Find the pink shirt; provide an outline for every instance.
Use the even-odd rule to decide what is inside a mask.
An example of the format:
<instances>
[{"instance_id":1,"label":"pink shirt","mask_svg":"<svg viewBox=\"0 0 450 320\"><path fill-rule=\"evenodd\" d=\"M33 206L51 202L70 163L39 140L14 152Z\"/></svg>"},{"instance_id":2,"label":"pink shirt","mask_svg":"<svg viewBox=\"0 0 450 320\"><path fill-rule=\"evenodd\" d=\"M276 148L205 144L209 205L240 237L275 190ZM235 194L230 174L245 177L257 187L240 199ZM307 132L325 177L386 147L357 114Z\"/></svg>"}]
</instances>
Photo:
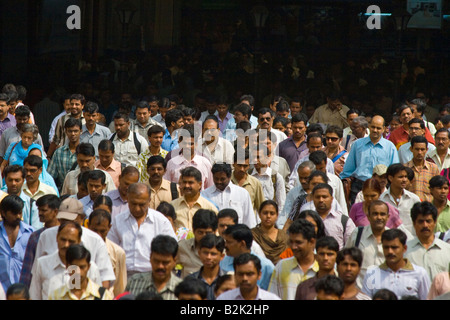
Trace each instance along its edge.
<instances>
[{"instance_id":1,"label":"pink shirt","mask_svg":"<svg viewBox=\"0 0 450 320\"><path fill-rule=\"evenodd\" d=\"M113 180L116 187L117 189L119 185L119 177L121 173L121 164L118 160L113 159L111 163L108 167L109 168L105 168L101 165L100 160L96 160L95 165L94 163L95 168L97 168L105 171L109 173Z\"/></svg>"},{"instance_id":2,"label":"pink shirt","mask_svg":"<svg viewBox=\"0 0 450 320\"><path fill-rule=\"evenodd\" d=\"M206 189L214 184L211 170L212 166L209 160L205 157L196 154L193 159L189 161L182 155L178 155L170 159L167 164L166 168L166 172L163 178L172 182L178 183L181 175L180 171L185 168L189 166L194 167L200 171L202 175L202 190Z\"/></svg>"},{"instance_id":3,"label":"pink shirt","mask_svg":"<svg viewBox=\"0 0 450 320\"><path fill-rule=\"evenodd\" d=\"M348 216L352 219L356 226L366 226L370 224L369 220L363 210L363 202L359 202L352 205ZM389 209L389 218L386 225L389 228L396 228L403 223L401 219L400 219L398 210L393 206L387 202Z\"/></svg>"},{"instance_id":4,"label":"pink shirt","mask_svg":"<svg viewBox=\"0 0 450 320\"><path fill-rule=\"evenodd\" d=\"M450 292L450 283L449 272L441 272L436 275L433 280L427 297L427 300L432 300L438 296L439 296L445 293Z\"/></svg>"}]
</instances>

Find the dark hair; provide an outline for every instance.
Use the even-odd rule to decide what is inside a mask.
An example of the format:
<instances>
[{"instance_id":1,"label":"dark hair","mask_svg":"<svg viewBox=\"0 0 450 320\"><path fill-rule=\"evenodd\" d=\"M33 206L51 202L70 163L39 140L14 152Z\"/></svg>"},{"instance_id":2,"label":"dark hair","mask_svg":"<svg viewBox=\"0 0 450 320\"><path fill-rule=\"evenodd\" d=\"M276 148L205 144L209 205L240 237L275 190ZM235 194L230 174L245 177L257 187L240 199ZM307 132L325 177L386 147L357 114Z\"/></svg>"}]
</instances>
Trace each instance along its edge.
<instances>
[{"instance_id":1,"label":"dark hair","mask_svg":"<svg viewBox=\"0 0 450 320\"><path fill-rule=\"evenodd\" d=\"M441 175L435 175L437 176L433 176L429 181L429 188L440 188L444 186L444 185L449 186L450 186L449 180L445 177Z\"/></svg>"},{"instance_id":2,"label":"dark hair","mask_svg":"<svg viewBox=\"0 0 450 320\"><path fill-rule=\"evenodd\" d=\"M329 178L327 174L324 172L319 170L315 170L311 172L307 180L308 182L308 183L315 177L321 177L323 179L324 183L328 183L329 182Z\"/></svg>"},{"instance_id":3,"label":"dark hair","mask_svg":"<svg viewBox=\"0 0 450 320\"><path fill-rule=\"evenodd\" d=\"M247 248L250 249L252 245L253 241L253 236L252 232L248 226L244 224L238 224L240 223L230 226L224 231L224 235L228 235L232 237L235 240L239 242L244 241L246 245Z\"/></svg>"},{"instance_id":4,"label":"dark hair","mask_svg":"<svg viewBox=\"0 0 450 320\"><path fill-rule=\"evenodd\" d=\"M370 204L368 208L368 213L370 216L371 211L374 206L385 206L386 209L388 214L389 214L389 207L387 203L381 200L377 199L378 200L373 200Z\"/></svg>"},{"instance_id":5,"label":"dark hair","mask_svg":"<svg viewBox=\"0 0 450 320\"><path fill-rule=\"evenodd\" d=\"M21 213L24 207L24 202L19 196L10 194L5 197L4 197L0 203L0 212L5 213L9 211L15 214Z\"/></svg>"},{"instance_id":6,"label":"dark hair","mask_svg":"<svg viewBox=\"0 0 450 320\"><path fill-rule=\"evenodd\" d=\"M97 218L99 225L103 220L107 220L109 225L111 224L111 214L107 211L103 209L94 209L89 216L88 221L89 221L89 225L91 225L93 220Z\"/></svg>"},{"instance_id":7,"label":"dark hair","mask_svg":"<svg viewBox=\"0 0 450 320\"><path fill-rule=\"evenodd\" d=\"M25 117L30 117L31 112L29 107L26 105L19 105L15 110L15 117L22 117L27 116Z\"/></svg>"},{"instance_id":8,"label":"dark hair","mask_svg":"<svg viewBox=\"0 0 450 320\"><path fill-rule=\"evenodd\" d=\"M381 241L390 241L394 240L398 238L403 246L404 245L405 245L407 240L407 236L406 235L402 230L398 229L388 229L382 233Z\"/></svg>"},{"instance_id":9,"label":"dark hair","mask_svg":"<svg viewBox=\"0 0 450 320\"><path fill-rule=\"evenodd\" d=\"M356 247L351 247L347 248L344 248L338 252L336 259L336 264L339 265L345 258L345 256L350 256L352 260L356 261L359 267L363 266L362 265L363 258L363 254L362 250Z\"/></svg>"},{"instance_id":10,"label":"dark hair","mask_svg":"<svg viewBox=\"0 0 450 320\"><path fill-rule=\"evenodd\" d=\"M70 265L73 261L78 260L86 259L89 265L91 259L91 255L88 249L86 249L83 245L79 244L73 244L71 245L70 245L66 252L66 263Z\"/></svg>"},{"instance_id":11,"label":"dark hair","mask_svg":"<svg viewBox=\"0 0 450 320\"><path fill-rule=\"evenodd\" d=\"M362 192L363 190L370 189L374 190L381 195L382 193L382 191L380 183L374 178L370 178L363 182Z\"/></svg>"},{"instance_id":12,"label":"dark hair","mask_svg":"<svg viewBox=\"0 0 450 320\"><path fill-rule=\"evenodd\" d=\"M180 169L181 177L181 178L186 177L193 177L198 182L202 182L202 175L200 171L196 168L191 166L189 166L185 168L181 170Z\"/></svg>"},{"instance_id":13,"label":"dark hair","mask_svg":"<svg viewBox=\"0 0 450 320\"><path fill-rule=\"evenodd\" d=\"M158 102L158 107L161 108L166 108L166 109L170 108L170 100L166 97L161 98Z\"/></svg>"},{"instance_id":14,"label":"dark hair","mask_svg":"<svg viewBox=\"0 0 450 320\"><path fill-rule=\"evenodd\" d=\"M88 174L89 175L90 170L86 170L88 171L80 172L80 173L77 178L77 185L80 186L80 185L84 187L87 191Z\"/></svg>"},{"instance_id":15,"label":"dark hair","mask_svg":"<svg viewBox=\"0 0 450 320\"><path fill-rule=\"evenodd\" d=\"M352 108L348 110L346 114L347 118L350 114L357 114L359 116L361 115L361 111L360 110L355 108Z\"/></svg>"},{"instance_id":16,"label":"dark hair","mask_svg":"<svg viewBox=\"0 0 450 320\"><path fill-rule=\"evenodd\" d=\"M386 172L387 176L391 176L393 177L397 174L402 171L406 171L405 167L403 164L399 163L396 163L389 165Z\"/></svg>"},{"instance_id":17,"label":"dark hair","mask_svg":"<svg viewBox=\"0 0 450 320\"><path fill-rule=\"evenodd\" d=\"M304 219L297 219L289 226L287 234L301 234L305 239L309 241L313 239L316 239L317 237L314 226L312 223Z\"/></svg>"},{"instance_id":18,"label":"dark hair","mask_svg":"<svg viewBox=\"0 0 450 320\"><path fill-rule=\"evenodd\" d=\"M100 195L94 200L93 207L94 210L99 207L97 206L104 205L108 206L109 210L109 214L110 213L112 212L113 204L112 199L108 196L104 194Z\"/></svg>"},{"instance_id":19,"label":"dark hair","mask_svg":"<svg viewBox=\"0 0 450 320\"><path fill-rule=\"evenodd\" d=\"M312 218L315 222L317 226L317 230L316 237L318 239L322 237L326 236L325 230L325 226L322 219L319 215L315 210L303 210L305 211L301 211L296 217L296 221L298 219L303 219L309 222L306 218L308 216Z\"/></svg>"},{"instance_id":20,"label":"dark hair","mask_svg":"<svg viewBox=\"0 0 450 320\"><path fill-rule=\"evenodd\" d=\"M183 114L181 110L177 109L170 109L172 110L168 110L165 117L165 122L168 128L169 127L173 124L171 123L174 122L176 123L179 119L183 119Z\"/></svg>"},{"instance_id":21,"label":"dark hair","mask_svg":"<svg viewBox=\"0 0 450 320\"><path fill-rule=\"evenodd\" d=\"M331 126L328 126L325 132L325 134L328 133L335 133L339 138L340 140L343 136L343 129L338 126L334 125L329 125Z\"/></svg>"},{"instance_id":22,"label":"dark hair","mask_svg":"<svg viewBox=\"0 0 450 320\"><path fill-rule=\"evenodd\" d=\"M58 234L67 226L71 226L77 230L79 235L80 240L83 232L81 225L78 222L70 220L66 220L60 224L58 228L57 233Z\"/></svg>"},{"instance_id":23,"label":"dark hair","mask_svg":"<svg viewBox=\"0 0 450 320\"><path fill-rule=\"evenodd\" d=\"M245 103L241 103L235 106L234 106L233 110L234 114L235 112L239 112L243 114L243 115L248 117L249 120L252 114L251 111L251 106Z\"/></svg>"},{"instance_id":24,"label":"dark hair","mask_svg":"<svg viewBox=\"0 0 450 320\"><path fill-rule=\"evenodd\" d=\"M87 101L85 105L83 111L86 113L91 113L89 114L97 113L99 112L99 108L98 104L92 101Z\"/></svg>"},{"instance_id":25,"label":"dark hair","mask_svg":"<svg viewBox=\"0 0 450 320\"><path fill-rule=\"evenodd\" d=\"M195 129L194 124L187 124L183 126L181 131L179 133L179 139L178 137L179 142L183 141L184 137L194 139L195 137ZM187 136L186 134L187 132Z\"/></svg>"},{"instance_id":26,"label":"dark hair","mask_svg":"<svg viewBox=\"0 0 450 320\"><path fill-rule=\"evenodd\" d=\"M98 145L98 151L112 151L114 154L115 150L115 146L113 142L111 140L107 139L102 139Z\"/></svg>"},{"instance_id":27,"label":"dark hair","mask_svg":"<svg viewBox=\"0 0 450 320\"><path fill-rule=\"evenodd\" d=\"M334 275L326 275L326 276L319 278L316 282L314 286L316 292L323 291L327 294L336 295L340 297L343 295L344 291L344 283L342 279Z\"/></svg>"},{"instance_id":28,"label":"dark hair","mask_svg":"<svg viewBox=\"0 0 450 320\"><path fill-rule=\"evenodd\" d=\"M0 101L4 101L8 104L10 100L9 96L7 95L9 94L4 93L0 93Z\"/></svg>"},{"instance_id":29,"label":"dark hair","mask_svg":"<svg viewBox=\"0 0 450 320\"><path fill-rule=\"evenodd\" d=\"M203 300L207 298L207 288L205 283L201 280L197 278L193 277L186 277L185 279L176 285L175 290L174 288L174 293L177 298L179 298L180 294L184 293L187 294L191 294L193 295L198 294Z\"/></svg>"},{"instance_id":30,"label":"dark hair","mask_svg":"<svg viewBox=\"0 0 450 320\"><path fill-rule=\"evenodd\" d=\"M259 119L260 114L261 115L265 115L263 114L269 113L272 118L274 117L274 112L270 108L264 107L265 108L258 109L258 113L257 114Z\"/></svg>"},{"instance_id":31,"label":"dark hair","mask_svg":"<svg viewBox=\"0 0 450 320\"><path fill-rule=\"evenodd\" d=\"M113 116L113 120L117 120L122 119L126 122L129 122L129 115L128 113L119 111L120 112L115 113L114 118Z\"/></svg>"},{"instance_id":32,"label":"dark hair","mask_svg":"<svg viewBox=\"0 0 450 320\"><path fill-rule=\"evenodd\" d=\"M208 117L207 115L203 121L202 125L202 129L204 128L205 124L208 120L213 120L216 124L217 128L219 128L219 121L217 117L218 116L212 115L208 115Z\"/></svg>"},{"instance_id":33,"label":"dark hair","mask_svg":"<svg viewBox=\"0 0 450 320\"><path fill-rule=\"evenodd\" d=\"M25 170L22 166L15 164L17 165L10 165L6 166L3 172L3 177L4 177L6 181L6 179L9 173L13 173L20 172L22 173L22 178L26 179L25 178L26 175Z\"/></svg>"},{"instance_id":34,"label":"dark hair","mask_svg":"<svg viewBox=\"0 0 450 320\"><path fill-rule=\"evenodd\" d=\"M263 201L260 205L258 212L261 212L265 206L271 205L275 207L275 208L278 215L278 210L279 210L277 202L271 199L270 199Z\"/></svg>"},{"instance_id":35,"label":"dark hair","mask_svg":"<svg viewBox=\"0 0 450 320\"><path fill-rule=\"evenodd\" d=\"M139 171L135 166L129 165L124 168L123 168L120 176L122 177L127 175L130 174L134 174L139 176Z\"/></svg>"},{"instance_id":36,"label":"dark hair","mask_svg":"<svg viewBox=\"0 0 450 320\"><path fill-rule=\"evenodd\" d=\"M94 157L95 155L95 150L94 146L90 143L80 143L76 148L76 154L82 154L82 155Z\"/></svg>"},{"instance_id":37,"label":"dark hair","mask_svg":"<svg viewBox=\"0 0 450 320\"><path fill-rule=\"evenodd\" d=\"M423 120L421 119L416 118L412 118L408 123L408 125L410 125L414 123L418 123L419 124L421 129L425 130L425 124Z\"/></svg>"},{"instance_id":38,"label":"dark hair","mask_svg":"<svg viewBox=\"0 0 450 320\"><path fill-rule=\"evenodd\" d=\"M322 142L322 134L324 133L313 132L308 134L307 133L307 138L306 142L307 144L313 139L317 139L317 138L321 140Z\"/></svg>"},{"instance_id":39,"label":"dark hair","mask_svg":"<svg viewBox=\"0 0 450 320\"><path fill-rule=\"evenodd\" d=\"M291 119L291 123L293 124L299 122L303 122L306 126L308 122L308 118L307 115L301 112L294 114Z\"/></svg>"},{"instance_id":40,"label":"dark hair","mask_svg":"<svg viewBox=\"0 0 450 320\"><path fill-rule=\"evenodd\" d=\"M435 138L439 133L444 132L446 133L448 138L450 139L450 131L446 128L442 128L438 129L435 133Z\"/></svg>"},{"instance_id":41,"label":"dark hair","mask_svg":"<svg viewBox=\"0 0 450 320\"><path fill-rule=\"evenodd\" d=\"M192 227L194 231L198 229L205 229L210 228L214 231L216 231L218 226L218 220L217 216L215 212L211 210L201 208L196 211L192 218Z\"/></svg>"},{"instance_id":42,"label":"dark hair","mask_svg":"<svg viewBox=\"0 0 450 320\"><path fill-rule=\"evenodd\" d=\"M80 119L73 118L68 118L64 124L64 128L66 129L71 128L77 126L81 129L82 129L82 123Z\"/></svg>"},{"instance_id":43,"label":"dark hair","mask_svg":"<svg viewBox=\"0 0 450 320\"><path fill-rule=\"evenodd\" d=\"M285 99L281 99L277 104L276 107L276 111L281 112L286 111L290 111L289 103Z\"/></svg>"},{"instance_id":44,"label":"dark hair","mask_svg":"<svg viewBox=\"0 0 450 320\"><path fill-rule=\"evenodd\" d=\"M410 110L412 114L413 110L412 107L406 104L401 105L398 109L398 113L400 116L402 112L406 109L410 109Z\"/></svg>"},{"instance_id":45,"label":"dark hair","mask_svg":"<svg viewBox=\"0 0 450 320\"><path fill-rule=\"evenodd\" d=\"M396 294L392 291L388 289L384 288L380 289L381 290L376 291L372 298L372 300L398 300L398 298Z\"/></svg>"},{"instance_id":46,"label":"dark hair","mask_svg":"<svg viewBox=\"0 0 450 320\"><path fill-rule=\"evenodd\" d=\"M424 99L418 98L416 98L412 100L411 99L410 103L416 105L416 109L422 116L424 112L427 106L427 105Z\"/></svg>"},{"instance_id":47,"label":"dark hair","mask_svg":"<svg viewBox=\"0 0 450 320\"><path fill-rule=\"evenodd\" d=\"M327 157L326 153L322 150L317 150L310 153L309 157L309 161L313 162L316 166L324 162L324 161L327 162Z\"/></svg>"},{"instance_id":48,"label":"dark hair","mask_svg":"<svg viewBox=\"0 0 450 320\"><path fill-rule=\"evenodd\" d=\"M428 148L428 140L423 136L415 136L411 139L410 144L411 142L411 148L415 147L414 146L414 144L421 143L425 143L425 144Z\"/></svg>"},{"instance_id":49,"label":"dark hair","mask_svg":"<svg viewBox=\"0 0 450 320\"><path fill-rule=\"evenodd\" d=\"M152 165L157 164L161 164L165 170L167 164L165 160L162 156L158 155L154 155L156 156L151 156L147 161L147 168L150 168Z\"/></svg>"},{"instance_id":50,"label":"dark hair","mask_svg":"<svg viewBox=\"0 0 450 320\"><path fill-rule=\"evenodd\" d=\"M248 101L248 102L250 106L254 106L255 104L255 98L250 94L245 94L241 96L239 100L240 100L241 104L242 102L243 101Z\"/></svg>"},{"instance_id":51,"label":"dark hair","mask_svg":"<svg viewBox=\"0 0 450 320\"><path fill-rule=\"evenodd\" d=\"M138 295L137 294L134 300L164 300L162 296L158 292L151 290L141 291Z\"/></svg>"},{"instance_id":52,"label":"dark hair","mask_svg":"<svg viewBox=\"0 0 450 320\"><path fill-rule=\"evenodd\" d=\"M153 134L162 133L164 134L165 132L165 130L162 126L158 125L153 125L148 129L147 134L148 138L149 137Z\"/></svg>"},{"instance_id":53,"label":"dark hair","mask_svg":"<svg viewBox=\"0 0 450 320\"><path fill-rule=\"evenodd\" d=\"M328 190L331 196L333 196L333 188L328 184L321 183L317 185L313 188L312 193L313 195L317 190L324 189Z\"/></svg>"},{"instance_id":54,"label":"dark hair","mask_svg":"<svg viewBox=\"0 0 450 320\"><path fill-rule=\"evenodd\" d=\"M36 200L36 203L37 207L41 207L46 205L51 209L56 210L54 209L59 209L61 202L60 198L58 196L51 194L47 194L40 197Z\"/></svg>"},{"instance_id":55,"label":"dark hair","mask_svg":"<svg viewBox=\"0 0 450 320\"><path fill-rule=\"evenodd\" d=\"M327 248L337 253L339 250L339 244L335 238L330 236L325 236L318 239L317 238L316 247L316 251L320 248Z\"/></svg>"},{"instance_id":56,"label":"dark hair","mask_svg":"<svg viewBox=\"0 0 450 320\"><path fill-rule=\"evenodd\" d=\"M217 293L218 289L222 286L222 284L233 279L233 275L231 274L223 274L225 275L218 276L218 278L216 280L216 285L214 287L214 293Z\"/></svg>"},{"instance_id":57,"label":"dark hair","mask_svg":"<svg viewBox=\"0 0 450 320\"><path fill-rule=\"evenodd\" d=\"M424 201L420 202L416 202L412 207L410 212L413 223L416 221L419 215L426 215L424 216L431 215L432 217L434 222L436 222L437 221L438 213L437 209L431 202L427 201Z\"/></svg>"},{"instance_id":58,"label":"dark hair","mask_svg":"<svg viewBox=\"0 0 450 320\"><path fill-rule=\"evenodd\" d=\"M262 266L261 265L261 261L257 256L250 253L243 253L233 259L233 267L236 272L238 266L246 264L252 261L258 273L262 272L261 271Z\"/></svg>"},{"instance_id":59,"label":"dark hair","mask_svg":"<svg viewBox=\"0 0 450 320\"><path fill-rule=\"evenodd\" d=\"M151 243L151 252L165 255L169 255L169 254L174 258L176 258L178 250L178 242L172 237L167 235L163 235L162 234L158 235L154 238L153 239Z\"/></svg>"},{"instance_id":60,"label":"dark hair","mask_svg":"<svg viewBox=\"0 0 450 320\"><path fill-rule=\"evenodd\" d=\"M150 108L149 103L147 101L143 100L136 102L136 110L139 109L145 109L149 110Z\"/></svg>"},{"instance_id":61,"label":"dark hair","mask_svg":"<svg viewBox=\"0 0 450 320\"><path fill-rule=\"evenodd\" d=\"M84 106L86 104L86 100L84 96L85 95L79 94L71 94L69 99L72 100L80 100L81 104Z\"/></svg>"},{"instance_id":62,"label":"dark hair","mask_svg":"<svg viewBox=\"0 0 450 320\"><path fill-rule=\"evenodd\" d=\"M173 221L175 221L177 217L175 209L172 204L169 203L165 201L162 201L158 206L156 209L156 211L161 212L164 216L172 218Z\"/></svg>"},{"instance_id":63,"label":"dark hair","mask_svg":"<svg viewBox=\"0 0 450 320\"><path fill-rule=\"evenodd\" d=\"M6 292L6 296L7 298L13 295L20 295L26 300L30 300L30 295L28 286L26 284L18 282L19 283L14 283L9 286Z\"/></svg>"},{"instance_id":64,"label":"dark hair","mask_svg":"<svg viewBox=\"0 0 450 320\"><path fill-rule=\"evenodd\" d=\"M219 211L217 216L219 220L220 219L226 217L230 217L234 222L236 225L238 222L238 220L239 218L236 210L231 208L224 208Z\"/></svg>"},{"instance_id":65,"label":"dark hair","mask_svg":"<svg viewBox=\"0 0 450 320\"><path fill-rule=\"evenodd\" d=\"M106 182L106 177L105 173L101 170L96 169L94 170L90 170L87 179L89 183L89 180L101 180L101 184L104 185Z\"/></svg>"},{"instance_id":66,"label":"dark hair","mask_svg":"<svg viewBox=\"0 0 450 320\"><path fill-rule=\"evenodd\" d=\"M26 157L23 162L24 165L27 164L31 166L34 166L38 168L38 169L42 168L43 164L43 158L36 155L30 155Z\"/></svg>"},{"instance_id":67,"label":"dark hair","mask_svg":"<svg viewBox=\"0 0 450 320\"><path fill-rule=\"evenodd\" d=\"M212 169L211 170L213 175L216 173L220 172L224 172L228 178L230 178L232 173L232 169L230 164L224 163L215 163L212 167Z\"/></svg>"},{"instance_id":68,"label":"dark hair","mask_svg":"<svg viewBox=\"0 0 450 320\"><path fill-rule=\"evenodd\" d=\"M219 252L223 253L225 249L225 243L224 239L220 236L216 235L212 233L208 233L210 234L206 234L200 241L199 244L198 249L205 248L211 249L216 248Z\"/></svg>"}]
</instances>

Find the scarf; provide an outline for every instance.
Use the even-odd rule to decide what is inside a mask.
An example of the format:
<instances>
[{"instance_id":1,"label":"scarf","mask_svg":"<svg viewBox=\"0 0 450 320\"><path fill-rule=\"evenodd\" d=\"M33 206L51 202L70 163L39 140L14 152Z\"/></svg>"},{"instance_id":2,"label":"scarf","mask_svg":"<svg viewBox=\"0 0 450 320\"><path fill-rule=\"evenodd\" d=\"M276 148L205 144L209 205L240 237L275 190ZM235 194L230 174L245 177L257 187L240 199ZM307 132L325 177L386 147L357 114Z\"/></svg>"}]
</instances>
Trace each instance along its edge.
<instances>
[{"instance_id":1,"label":"scarf","mask_svg":"<svg viewBox=\"0 0 450 320\"><path fill-rule=\"evenodd\" d=\"M260 225L259 225L252 229L252 233L255 241L259 244L265 255L268 259L272 261L274 265L280 260L280 256L284 251L287 247L288 237L285 231L278 229L277 239L274 241L268 237L262 229Z\"/></svg>"}]
</instances>

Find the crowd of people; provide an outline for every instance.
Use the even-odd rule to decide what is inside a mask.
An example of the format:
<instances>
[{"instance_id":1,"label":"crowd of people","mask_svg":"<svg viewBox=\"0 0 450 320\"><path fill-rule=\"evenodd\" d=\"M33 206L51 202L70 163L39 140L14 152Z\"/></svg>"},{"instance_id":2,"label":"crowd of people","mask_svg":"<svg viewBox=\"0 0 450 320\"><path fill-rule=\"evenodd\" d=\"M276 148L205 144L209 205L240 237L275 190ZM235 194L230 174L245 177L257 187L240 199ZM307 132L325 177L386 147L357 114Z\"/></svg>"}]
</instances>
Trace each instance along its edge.
<instances>
[{"instance_id":1,"label":"crowd of people","mask_svg":"<svg viewBox=\"0 0 450 320\"><path fill-rule=\"evenodd\" d=\"M371 112L343 96L339 90L329 90L323 104L315 105L301 96L273 95L260 107L251 94L241 94L236 104L214 93L197 92L190 107L177 95L135 97L122 93L119 103L106 105L86 98L82 93L72 93L62 98L61 112L48 127L37 126L36 118L42 118L44 110L26 104L26 88L5 83L0 94L0 171L1 175L0 208L0 299L54 300L363 300L450 299L450 172L450 105L444 104L438 110L429 106L429 99L421 92L405 99L388 118L385 110Z\"/></svg>"}]
</instances>

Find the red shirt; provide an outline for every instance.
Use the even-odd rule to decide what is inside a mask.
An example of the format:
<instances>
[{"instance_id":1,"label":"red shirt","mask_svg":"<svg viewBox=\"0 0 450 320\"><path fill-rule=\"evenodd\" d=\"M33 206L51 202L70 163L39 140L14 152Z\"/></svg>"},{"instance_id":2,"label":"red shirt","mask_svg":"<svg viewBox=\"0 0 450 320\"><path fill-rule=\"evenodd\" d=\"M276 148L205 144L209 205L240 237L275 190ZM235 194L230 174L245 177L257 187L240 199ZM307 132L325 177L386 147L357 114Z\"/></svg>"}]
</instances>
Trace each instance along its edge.
<instances>
[{"instance_id":1,"label":"red shirt","mask_svg":"<svg viewBox=\"0 0 450 320\"><path fill-rule=\"evenodd\" d=\"M405 130L403 126L401 126L396 129L390 134L389 139L392 143L393 142L397 149L398 150L402 144L403 144L409 141L409 134L407 130ZM432 136L428 128L426 126L425 128L425 137L429 143L435 144L434 138Z\"/></svg>"}]
</instances>

